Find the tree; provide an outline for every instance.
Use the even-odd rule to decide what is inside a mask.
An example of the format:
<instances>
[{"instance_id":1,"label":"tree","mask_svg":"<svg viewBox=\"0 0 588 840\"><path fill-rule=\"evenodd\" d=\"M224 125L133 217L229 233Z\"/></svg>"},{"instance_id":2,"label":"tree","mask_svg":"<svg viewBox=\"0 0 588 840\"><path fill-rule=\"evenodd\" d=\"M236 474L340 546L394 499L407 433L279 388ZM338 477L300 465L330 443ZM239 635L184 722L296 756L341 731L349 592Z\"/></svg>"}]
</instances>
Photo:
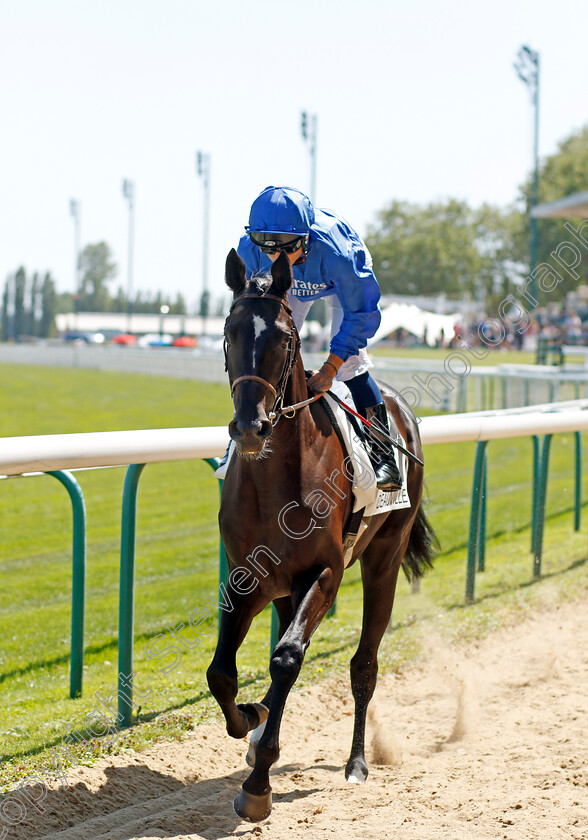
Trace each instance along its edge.
<instances>
[{"instance_id":1,"label":"tree","mask_svg":"<svg viewBox=\"0 0 588 840\"><path fill-rule=\"evenodd\" d=\"M41 317L39 327L39 337L48 338L56 335L56 328L55 319L57 307L57 297L55 284L49 272L46 272L41 289Z\"/></svg>"},{"instance_id":2,"label":"tree","mask_svg":"<svg viewBox=\"0 0 588 840\"><path fill-rule=\"evenodd\" d=\"M123 288L120 285L117 290L116 297L112 299L109 309L110 311L118 313L126 313L128 305L127 301L127 297L124 292ZM138 311L135 306L134 311Z\"/></svg>"},{"instance_id":3,"label":"tree","mask_svg":"<svg viewBox=\"0 0 588 840\"><path fill-rule=\"evenodd\" d=\"M11 279L9 276L5 282L2 298L1 330L1 337L3 341L7 341L11 337L10 326L9 308Z\"/></svg>"},{"instance_id":4,"label":"tree","mask_svg":"<svg viewBox=\"0 0 588 840\"><path fill-rule=\"evenodd\" d=\"M588 124L579 131L571 135L560 143L557 151L543 160L539 168L538 191L538 204L554 201L587 189L588 179ZM550 257L551 252L561 243L570 238L564 227L564 219L538 219L538 246L537 263L548 263L556 267ZM566 282L559 285L548 295L553 299L564 298L566 293L580 284L588 284L588 260L583 260L575 269L581 277L576 281L566 274ZM524 253L528 272L529 248L529 219L527 215L526 223L520 232L520 246ZM520 188L521 199L529 212L531 205L532 181L530 177ZM569 221L576 227L580 219ZM543 294L539 292L540 299Z\"/></svg>"},{"instance_id":5,"label":"tree","mask_svg":"<svg viewBox=\"0 0 588 840\"><path fill-rule=\"evenodd\" d=\"M201 295L200 299L199 310L199 315L204 318L208 316L209 312L210 304L210 293L206 290L204 290Z\"/></svg>"},{"instance_id":6,"label":"tree","mask_svg":"<svg viewBox=\"0 0 588 840\"><path fill-rule=\"evenodd\" d=\"M76 311L77 299L77 295L75 295L71 292L62 292L57 294L56 311L58 313L64 313L68 314Z\"/></svg>"},{"instance_id":7,"label":"tree","mask_svg":"<svg viewBox=\"0 0 588 840\"><path fill-rule=\"evenodd\" d=\"M174 304L170 306L170 313L178 315L187 315L187 309L185 299L181 293L178 293Z\"/></svg>"},{"instance_id":8,"label":"tree","mask_svg":"<svg viewBox=\"0 0 588 840\"><path fill-rule=\"evenodd\" d=\"M493 311L506 296L514 291L526 275L526 266L521 245L521 232L524 227L524 217L514 208L498 208L485 204L473 211L473 219L475 234L474 244L480 256L480 269L478 277L474 284L474 293L478 299L481 291L485 296L486 309Z\"/></svg>"},{"instance_id":9,"label":"tree","mask_svg":"<svg viewBox=\"0 0 588 840\"><path fill-rule=\"evenodd\" d=\"M378 213L378 223L369 228L366 242L373 256L375 273L384 292L416 294L443 294L456 298L468 293L475 295L491 293L515 279L518 252L512 235L517 223L517 213L512 210L503 210L485 205L477 210L472 209L464 202L451 199L422 206L395 201Z\"/></svg>"},{"instance_id":10,"label":"tree","mask_svg":"<svg viewBox=\"0 0 588 840\"><path fill-rule=\"evenodd\" d=\"M32 277L31 286L29 294L29 306L27 314L27 322L26 333L30 336L36 336L38 324L37 322L38 306L39 303L38 298L40 290L39 287L39 277L37 272L35 272Z\"/></svg>"},{"instance_id":11,"label":"tree","mask_svg":"<svg viewBox=\"0 0 588 840\"><path fill-rule=\"evenodd\" d=\"M25 309L26 275L25 269L21 266L17 271L14 277L14 305L13 334L15 339L22 337L26 332L27 321Z\"/></svg>"},{"instance_id":12,"label":"tree","mask_svg":"<svg viewBox=\"0 0 588 840\"><path fill-rule=\"evenodd\" d=\"M111 299L107 286L108 281L116 276L118 269L116 264L112 259L112 255L109 247L104 241L96 244L90 244L85 247L80 256L81 288L79 302L79 311L108 311Z\"/></svg>"}]
</instances>

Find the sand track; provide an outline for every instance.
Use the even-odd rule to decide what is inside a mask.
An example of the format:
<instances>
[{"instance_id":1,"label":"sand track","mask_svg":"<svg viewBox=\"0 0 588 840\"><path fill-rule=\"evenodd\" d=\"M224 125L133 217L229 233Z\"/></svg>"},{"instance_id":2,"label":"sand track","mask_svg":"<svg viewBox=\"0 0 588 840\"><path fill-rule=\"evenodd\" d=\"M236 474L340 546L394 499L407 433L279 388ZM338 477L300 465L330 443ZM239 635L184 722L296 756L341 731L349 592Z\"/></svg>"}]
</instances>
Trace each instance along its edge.
<instances>
[{"instance_id":1,"label":"sand track","mask_svg":"<svg viewBox=\"0 0 588 840\"><path fill-rule=\"evenodd\" d=\"M366 785L347 785L342 771L349 751L353 718L349 687L344 680L328 681L290 697L282 731L282 755L272 775L275 808L269 819L257 827L241 821L232 813L231 801L248 772L244 759L247 743L228 739L220 725L200 727L190 741L159 744L146 753L120 756L69 772L70 790L55 787L41 804L45 811L9 831L8 839L57 838L61 840L134 840L156 838L171 840L219 840L226 837L296 838L302 829L306 838L343 837L406 840L450 840L492 838L588 840L588 603L581 602L542 613L525 623L489 636L483 642L452 650L431 642L429 659L399 675L380 679L368 728L369 758L386 763L372 764Z\"/></svg>"}]
</instances>

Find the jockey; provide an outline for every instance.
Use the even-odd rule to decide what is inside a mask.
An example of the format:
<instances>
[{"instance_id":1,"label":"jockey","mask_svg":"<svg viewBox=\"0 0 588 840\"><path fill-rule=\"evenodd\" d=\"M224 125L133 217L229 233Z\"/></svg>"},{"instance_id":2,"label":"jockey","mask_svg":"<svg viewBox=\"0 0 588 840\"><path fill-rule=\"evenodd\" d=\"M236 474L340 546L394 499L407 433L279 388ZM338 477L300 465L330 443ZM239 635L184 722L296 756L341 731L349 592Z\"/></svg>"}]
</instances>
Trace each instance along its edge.
<instances>
[{"instance_id":1,"label":"jockey","mask_svg":"<svg viewBox=\"0 0 588 840\"><path fill-rule=\"evenodd\" d=\"M377 426L381 424L389 434L388 414L379 388L369 372L373 366L366 349L367 339L375 334L381 319L379 307L380 290L372 268L371 256L360 236L340 217L330 211L314 208L308 197L295 188L269 186L261 192L252 205L246 234L240 240L238 251L246 266L247 278L267 272L281 251L285 251L293 268L293 282L288 294L296 327L300 330L313 302L324 296L332 310L330 353L320 370L314 373L308 381L308 387L316 394L327 392L335 379L345 382L353 397L358 412ZM401 479L392 447L373 446L372 450L377 486L384 490L400 489Z\"/></svg>"}]
</instances>

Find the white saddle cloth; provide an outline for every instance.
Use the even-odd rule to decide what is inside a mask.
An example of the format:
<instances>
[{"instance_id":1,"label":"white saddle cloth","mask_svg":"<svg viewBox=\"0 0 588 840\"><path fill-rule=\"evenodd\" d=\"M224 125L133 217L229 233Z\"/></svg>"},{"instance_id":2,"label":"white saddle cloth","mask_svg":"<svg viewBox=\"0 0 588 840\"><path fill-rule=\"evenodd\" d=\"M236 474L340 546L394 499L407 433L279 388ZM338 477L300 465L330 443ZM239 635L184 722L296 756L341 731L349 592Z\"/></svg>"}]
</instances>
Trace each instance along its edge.
<instances>
[{"instance_id":1,"label":"white saddle cloth","mask_svg":"<svg viewBox=\"0 0 588 840\"><path fill-rule=\"evenodd\" d=\"M353 512L365 507L364 518L397 509L409 508L411 505L406 485L408 457L396 449L395 456L402 479L402 488L396 491L382 491L377 488L373 467L364 447L349 419L349 414L327 394L324 394L338 422L348 453L347 463L352 464L354 469L354 476L352 480L352 487L355 498ZM350 392L344 382L334 382L331 390L342 400L355 409ZM406 443L399 434L396 440L406 447Z\"/></svg>"}]
</instances>

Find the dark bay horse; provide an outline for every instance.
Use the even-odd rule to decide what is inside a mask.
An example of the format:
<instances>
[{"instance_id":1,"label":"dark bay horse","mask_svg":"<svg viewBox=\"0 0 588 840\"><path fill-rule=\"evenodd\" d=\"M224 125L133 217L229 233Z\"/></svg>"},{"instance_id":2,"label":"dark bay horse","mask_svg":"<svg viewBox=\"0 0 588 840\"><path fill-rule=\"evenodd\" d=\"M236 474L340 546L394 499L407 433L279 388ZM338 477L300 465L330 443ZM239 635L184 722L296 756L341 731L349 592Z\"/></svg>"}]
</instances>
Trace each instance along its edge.
<instances>
[{"instance_id":1,"label":"dark bay horse","mask_svg":"<svg viewBox=\"0 0 588 840\"><path fill-rule=\"evenodd\" d=\"M282 414L281 409L309 400L297 333L286 298L293 278L288 258L284 253L273 263L270 279L246 281L244 264L233 249L226 260L226 283L235 295L225 327L226 362L236 412L228 430L237 447L224 482L219 521L230 570L229 584L221 589L222 616L217 649L206 675L210 688L225 715L228 735L241 739L265 722L263 733L253 744L253 769L233 803L238 816L257 822L268 816L272 807L269 769L279 756L279 729L288 693L297 679L310 638L335 600L344 570L343 535L353 507L351 483L344 465L347 454L319 401ZM374 516L355 546L352 562L361 557L364 600L362 631L358 648L351 661L351 683L355 704L355 723L350 755L345 772L348 781L365 781L368 774L364 753L366 712L376 684L378 648L391 616L398 573L402 563L409 577L419 577L431 563L433 535L421 506L423 468L410 459L407 480L411 507ZM271 686L261 703L235 704L238 685L236 655L253 619L272 601L279 617L279 639L270 659ZM422 459L418 427L412 411L398 394L384 396L410 451Z\"/></svg>"}]
</instances>

